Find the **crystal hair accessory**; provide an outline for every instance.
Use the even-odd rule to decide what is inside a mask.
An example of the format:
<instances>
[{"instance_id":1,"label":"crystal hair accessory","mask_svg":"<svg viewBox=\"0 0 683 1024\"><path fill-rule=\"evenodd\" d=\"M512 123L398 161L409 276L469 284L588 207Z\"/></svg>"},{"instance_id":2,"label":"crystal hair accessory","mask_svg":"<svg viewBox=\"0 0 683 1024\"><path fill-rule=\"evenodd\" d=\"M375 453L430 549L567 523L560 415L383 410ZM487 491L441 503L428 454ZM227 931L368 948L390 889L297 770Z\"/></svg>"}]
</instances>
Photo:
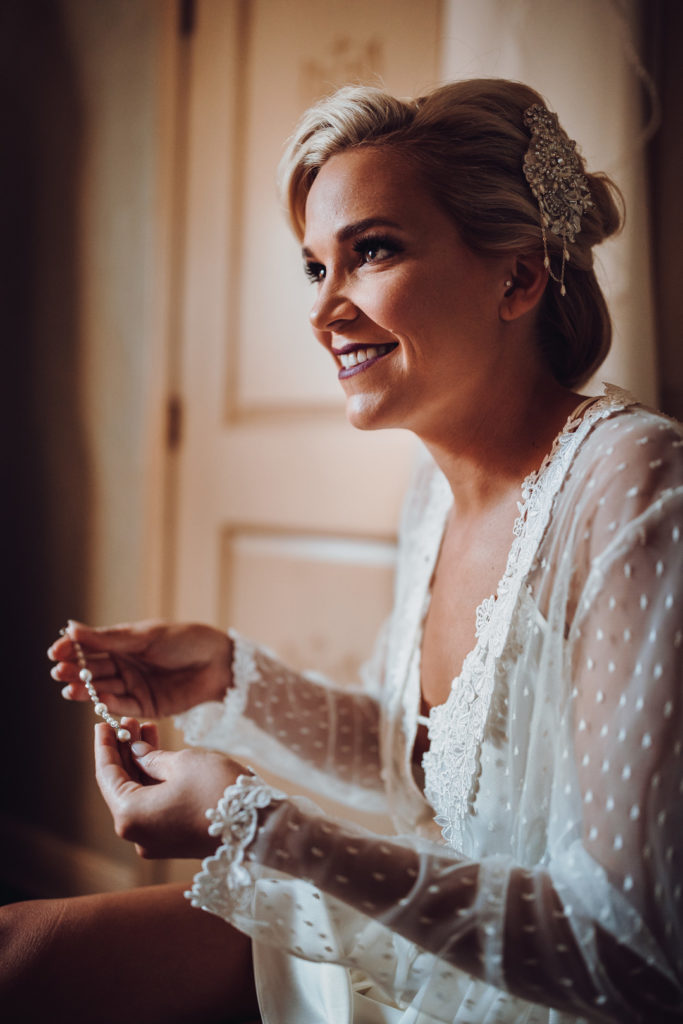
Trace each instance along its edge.
<instances>
[{"instance_id":1,"label":"crystal hair accessory","mask_svg":"<svg viewBox=\"0 0 683 1024\"><path fill-rule=\"evenodd\" d=\"M593 206L587 179L583 173L575 141L570 139L560 125L556 115L540 104L535 104L524 112L524 122L531 134L530 144L524 159L524 175L539 206L545 265L554 281L560 284L560 294L566 295L564 280L565 264L570 258L568 243L574 243L576 236L581 230L581 219L586 210ZM554 274L551 267L547 244L547 231L562 239L563 246L561 271L559 277Z\"/></svg>"},{"instance_id":2,"label":"crystal hair accessory","mask_svg":"<svg viewBox=\"0 0 683 1024\"><path fill-rule=\"evenodd\" d=\"M85 685L91 700L94 704L94 710L116 733L118 740L122 742L128 742L132 739L130 731L121 726L119 722L110 712L106 704L100 700L94 685L92 672L88 669L86 660L81 645L76 641L72 640L79 668L79 677Z\"/></svg>"}]
</instances>

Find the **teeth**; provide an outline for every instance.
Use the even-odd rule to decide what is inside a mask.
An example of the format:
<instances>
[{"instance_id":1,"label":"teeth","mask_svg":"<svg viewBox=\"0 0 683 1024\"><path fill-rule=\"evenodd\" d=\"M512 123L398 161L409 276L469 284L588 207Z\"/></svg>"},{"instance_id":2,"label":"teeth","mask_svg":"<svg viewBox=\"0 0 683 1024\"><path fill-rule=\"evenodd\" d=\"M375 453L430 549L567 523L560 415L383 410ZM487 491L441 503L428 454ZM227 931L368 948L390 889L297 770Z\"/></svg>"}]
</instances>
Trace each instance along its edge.
<instances>
[{"instance_id":1,"label":"teeth","mask_svg":"<svg viewBox=\"0 0 683 1024\"><path fill-rule=\"evenodd\" d=\"M391 345L381 345L376 347L369 347L366 349L361 349L345 354L339 354L339 359L343 368L350 368L369 360L384 354L390 350Z\"/></svg>"}]
</instances>

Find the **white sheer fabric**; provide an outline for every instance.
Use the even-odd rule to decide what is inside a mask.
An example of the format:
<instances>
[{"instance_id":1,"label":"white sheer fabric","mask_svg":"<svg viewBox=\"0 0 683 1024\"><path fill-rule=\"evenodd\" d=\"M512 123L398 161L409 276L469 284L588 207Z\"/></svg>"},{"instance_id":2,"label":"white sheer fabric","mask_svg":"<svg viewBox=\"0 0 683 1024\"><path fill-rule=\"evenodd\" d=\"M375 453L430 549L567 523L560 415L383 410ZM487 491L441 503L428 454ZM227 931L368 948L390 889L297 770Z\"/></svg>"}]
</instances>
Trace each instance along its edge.
<instances>
[{"instance_id":1,"label":"white sheer fabric","mask_svg":"<svg viewBox=\"0 0 683 1024\"><path fill-rule=\"evenodd\" d=\"M424 464L405 507L394 613L381 646L379 688L349 691L285 668L270 654L235 636L235 685L224 704L203 705L183 717L188 739L269 764L351 805L389 810L397 836L378 836L325 814L312 802L278 793L255 777L244 777L223 796L211 826L223 843L197 876L192 892L194 904L226 918L254 937L262 1011L267 1024L358 1021L447 1022L671 1021L683 1019L683 920L681 896L683 813L683 712L680 687L683 656L683 439L680 426L635 404L624 392L610 389L566 426L538 473L526 480L507 568L496 594L478 609L476 647L467 657L445 704L432 710L429 723L430 749L424 757L424 796L414 781L411 761L419 707L419 649L430 584L451 499L446 481L430 462Z\"/></svg>"}]
</instances>

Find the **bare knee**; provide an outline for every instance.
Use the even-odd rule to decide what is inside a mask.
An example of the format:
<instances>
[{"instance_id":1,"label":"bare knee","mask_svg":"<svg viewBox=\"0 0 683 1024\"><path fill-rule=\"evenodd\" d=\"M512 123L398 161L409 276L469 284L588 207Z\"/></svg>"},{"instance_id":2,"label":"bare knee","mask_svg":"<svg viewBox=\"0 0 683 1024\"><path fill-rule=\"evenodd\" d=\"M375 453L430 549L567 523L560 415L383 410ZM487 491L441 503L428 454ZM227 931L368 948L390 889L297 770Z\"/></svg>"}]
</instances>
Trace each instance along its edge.
<instances>
[{"instance_id":1,"label":"bare knee","mask_svg":"<svg viewBox=\"0 0 683 1024\"><path fill-rule=\"evenodd\" d=\"M11 904L0 907L0 948L2 952L0 965L0 1005L6 1006L6 998L26 980L38 981L41 970L48 958L54 930L58 928L63 911L64 900L38 900Z\"/></svg>"},{"instance_id":2,"label":"bare knee","mask_svg":"<svg viewBox=\"0 0 683 1024\"><path fill-rule=\"evenodd\" d=\"M60 900L40 900L0 907L0 947L4 951L0 968L0 999L4 1022L96 1020L101 1024L117 1022L129 1015L132 1007L149 1024L214 1024L258 1018L249 940L220 919L192 908L182 894L182 886L156 886L143 889Z\"/></svg>"}]
</instances>

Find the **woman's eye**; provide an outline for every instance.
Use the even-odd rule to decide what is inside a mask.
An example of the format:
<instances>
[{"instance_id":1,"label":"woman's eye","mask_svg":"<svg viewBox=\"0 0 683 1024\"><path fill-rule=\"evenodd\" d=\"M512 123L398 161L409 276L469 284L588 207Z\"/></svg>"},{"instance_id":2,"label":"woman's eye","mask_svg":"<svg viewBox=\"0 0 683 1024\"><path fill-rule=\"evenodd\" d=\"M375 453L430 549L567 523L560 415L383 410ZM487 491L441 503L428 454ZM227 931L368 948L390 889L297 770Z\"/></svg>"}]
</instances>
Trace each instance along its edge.
<instances>
[{"instance_id":1,"label":"woman's eye","mask_svg":"<svg viewBox=\"0 0 683 1024\"><path fill-rule=\"evenodd\" d=\"M367 262L370 262L386 257L388 251L385 247L373 246L369 246L364 251L364 255Z\"/></svg>"},{"instance_id":2,"label":"woman's eye","mask_svg":"<svg viewBox=\"0 0 683 1024\"><path fill-rule=\"evenodd\" d=\"M372 237L368 238L358 239L354 245L354 249L361 257L363 263L375 263L382 262L392 257L398 252L400 247L393 241L387 238Z\"/></svg>"},{"instance_id":3,"label":"woman's eye","mask_svg":"<svg viewBox=\"0 0 683 1024\"><path fill-rule=\"evenodd\" d=\"M311 262L304 263L304 271L306 275L311 282L321 282L325 277L325 268L322 264Z\"/></svg>"}]
</instances>

